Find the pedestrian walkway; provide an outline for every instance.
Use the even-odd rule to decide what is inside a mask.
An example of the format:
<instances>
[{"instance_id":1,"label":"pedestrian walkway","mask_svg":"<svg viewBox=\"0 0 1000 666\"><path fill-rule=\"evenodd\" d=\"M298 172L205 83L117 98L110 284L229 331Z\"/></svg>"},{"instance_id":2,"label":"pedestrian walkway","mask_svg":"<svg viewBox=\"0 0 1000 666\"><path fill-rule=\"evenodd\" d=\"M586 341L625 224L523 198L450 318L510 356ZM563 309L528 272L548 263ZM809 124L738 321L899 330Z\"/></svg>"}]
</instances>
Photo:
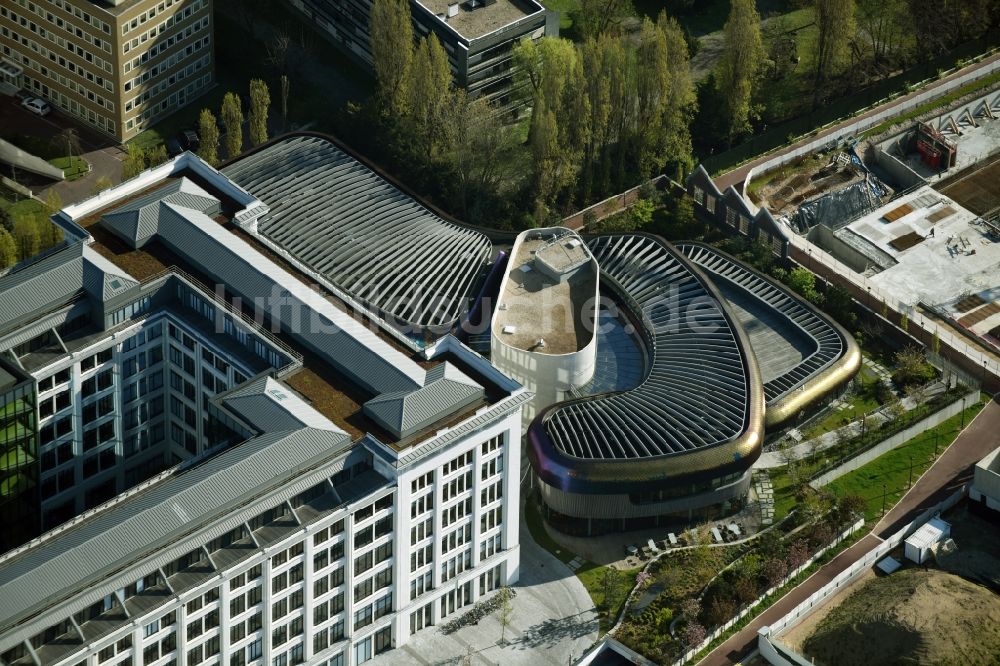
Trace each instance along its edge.
<instances>
[{"instance_id":1,"label":"pedestrian walkway","mask_svg":"<svg viewBox=\"0 0 1000 666\"><path fill-rule=\"evenodd\" d=\"M859 419L846 425L822 434L812 439L788 447L782 450L773 450L764 452L754 465L754 469L770 469L784 466L791 460L799 460L810 454L820 452L861 434L863 422ZM901 399L899 403L904 412L913 410L920 404L948 390L942 382L935 382L926 389L920 399L909 396ZM877 428L891 417L881 408L864 416L869 420L865 427L870 429Z\"/></svg>"},{"instance_id":2,"label":"pedestrian walkway","mask_svg":"<svg viewBox=\"0 0 1000 666\"><path fill-rule=\"evenodd\" d=\"M1000 54L995 54L937 81L932 82L915 91L843 121L816 133L803 137L795 143L773 151L714 178L717 187L722 192L731 185L740 188L750 170L783 155L794 151L801 145L815 140L820 137L836 138L842 136L846 129L855 127L859 121L887 110L903 106L911 99L928 91L948 85L953 79L989 65L1000 59Z\"/></svg>"},{"instance_id":3,"label":"pedestrian walkway","mask_svg":"<svg viewBox=\"0 0 1000 666\"><path fill-rule=\"evenodd\" d=\"M503 630L494 613L449 634L443 633L440 627L429 627L419 632L404 645L376 657L370 663L374 666L456 666L468 657L470 665L535 666L564 666L575 661L598 640L599 619L593 601L582 583L567 566L532 540L523 521L520 532L520 580L515 586L517 593L512 601L513 611L511 622ZM471 607L458 611L449 620L459 617ZM504 646L498 645L502 633L505 641Z\"/></svg>"}]
</instances>

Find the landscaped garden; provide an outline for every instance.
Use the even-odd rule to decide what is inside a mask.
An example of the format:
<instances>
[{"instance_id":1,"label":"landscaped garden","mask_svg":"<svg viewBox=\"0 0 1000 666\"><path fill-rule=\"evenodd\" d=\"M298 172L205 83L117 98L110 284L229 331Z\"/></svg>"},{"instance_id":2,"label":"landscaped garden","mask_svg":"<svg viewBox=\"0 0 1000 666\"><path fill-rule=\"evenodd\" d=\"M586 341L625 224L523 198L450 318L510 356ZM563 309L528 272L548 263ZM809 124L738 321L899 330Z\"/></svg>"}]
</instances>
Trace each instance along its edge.
<instances>
[{"instance_id":1,"label":"landscaped garden","mask_svg":"<svg viewBox=\"0 0 1000 666\"><path fill-rule=\"evenodd\" d=\"M839 499L824 493L815 504L813 513L805 511L773 527L748 543L716 547L700 546L667 554L654 561L638 578L639 582L636 594L615 637L633 649L658 663L671 663L687 650L699 646L712 631L728 622L737 614L770 590L775 590L773 598L778 598L789 575L807 563L813 555L833 542L837 534L854 522L864 502L859 498L848 496ZM768 604L760 604L753 614L766 608Z\"/></svg>"}]
</instances>

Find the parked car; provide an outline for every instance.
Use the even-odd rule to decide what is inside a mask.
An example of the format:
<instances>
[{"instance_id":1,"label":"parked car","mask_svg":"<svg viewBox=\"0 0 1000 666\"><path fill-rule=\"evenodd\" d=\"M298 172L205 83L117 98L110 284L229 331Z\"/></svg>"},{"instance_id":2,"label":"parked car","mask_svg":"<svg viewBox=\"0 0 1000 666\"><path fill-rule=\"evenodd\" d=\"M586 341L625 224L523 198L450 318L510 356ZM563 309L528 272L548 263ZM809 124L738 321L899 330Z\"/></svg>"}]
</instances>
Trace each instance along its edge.
<instances>
[{"instance_id":1,"label":"parked car","mask_svg":"<svg viewBox=\"0 0 1000 666\"><path fill-rule=\"evenodd\" d=\"M29 97L21 101L21 106L34 113L40 116L47 116L51 111L51 107L47 102L39 98L33 97Z\"/></svg>"},{"instance_id":2,"label":"parked car","mask_svg":"<svg viewBox=\"0 0 1000 666\"><path fill-rule=\"evenodd\" d=\"M182 131L167 141L167 148L169 155L174 156L178 155L187 150L195 151L199 148L200 142L197 134L194 130L188 129Z\"/></svg>"}]
</instances>

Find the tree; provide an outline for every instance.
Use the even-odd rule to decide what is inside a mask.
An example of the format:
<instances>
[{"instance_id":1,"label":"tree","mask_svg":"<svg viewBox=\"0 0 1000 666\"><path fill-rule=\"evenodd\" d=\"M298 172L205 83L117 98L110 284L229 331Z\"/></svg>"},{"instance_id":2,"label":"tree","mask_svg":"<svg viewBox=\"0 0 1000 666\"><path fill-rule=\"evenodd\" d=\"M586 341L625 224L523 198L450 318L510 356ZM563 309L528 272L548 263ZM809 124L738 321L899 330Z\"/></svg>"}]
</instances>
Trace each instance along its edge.
<instances>
[{"instance_id":1,"label":"tree","mask_svg":"<svg viewBox=\"0 0 1000 666\"><path fill-rule=\"evenodd\" d=\"M856 12L859 40L867 44L872 67L886 69L889 60L894 56L904 29L903 21L906 14L906 0L857 0Z\"/></svg>"},{"instance_id":2,"label":"tree","mask_svg":"<svg viewBox=\"0 0 1000 666\"><path fill-rule=\"evenodd\" d=\"M513 616L512 596L513 596L509 587L505 586L498 591L499 601L496 612L498 621L501 625L502 634L501 632L500 644L503 645L505 638L505 631Z\"/></svg>"},{"instance_id":3,"label":"tree","mask_svg":"<svg viewBox=\"0 0 1000 666\"><path fill-rule=\"evenodd\" d=\"M290 91L290 81L286 75L281 75L281 106L283 129L287 129L288 121L288 103Z\"/></svg>"},{"instance_id":4,"label":"tree","mask_svg":"<svg viewBox=\"0 0 1000 666\"><path fill-rule=\"evenodd\" d=\"M65 127L52 137L52 144L59 150L64 152L70 159L70 164L72 167L73 155L78 155L82 152L78 130L72 127Z\"/></svg>"},{"instance_id":5,"label":"tree","mask_svg":"<svg viewBox=\"0 0 1000 666\"><path fill-rule=\"evenodd\" d=\"M601 580L601 586L603 593L603 604L606 610L610 611L613 607L613 602L622 581L620 572L613 567L608 566L603 569Z\"/></svg>"},{"instance_id":6,"label":"tree","mask_svg":"<svg viewBox=\"0 0 1000 666\"><path fill-rule=\"evenodd\" d=\"M788 283L791 288L812 303L817 303L821 301L822 297L816 289L815 275L808 270L802 267L796 267L789 272Z\"/></svg>"},{"instance_id":7,"label":"tree","mask_svg":"<svg viewBox=\"0 0 1000 666\"><path fill-rule=\"evenodd\" d=\"M17 263L18 259L18 249L15 243L14 239L4 226L0 226L0 269L5 269Z\"/></svg>"},{"instance_id":8,"label":"tree","mask_svg":"<svg viewBox=\"0 0 1000 666\"><path fill-rule=\"evenodd\" d=\"M408 109L409 97L410 73L413 51L413 35L409 0L374 0L371 11L370 26L370 41L376 80L376 98L383 113L391 117L400 117L405 115Z\"/></svg>"},{"instance_id":9,"label":"tree","mask_svg":"<svg viewBox=\"0 0 1000 666\"><path fill-rule=\"evenodd\" d=\"M151 168L157 166L166 162L169 158L166 147L165 145L161 143L147 151L145 156L146 160L146 167Z\"/></svg>"},{"instance_id":10,"label":"tree","mask_svg":"<svg viewBox=\"0 0 1000 666\"><path fill-rule=\"evenodd\" d=\"M409 115L414 127L417 142L424 157L432 158L444 149L447 121L454 112L451 88L452 78L447 55L436 35L431 33L427 38L421 39L414 51L411 65Z\"/></svg>"},{"instance_id":11,"label":"tree","mask_svg":"<svg viewBox=\"0 0 1000 666\"><path fill-rule=\"evenodd\" d=\"M218 154L219 142L219 132L215 116L207 109L202 109L199 118L199 126L198 133L200 144L197 154L206 162L212 166L216 166L219 162Z\"/></svg>"},{"instance_id":12,"label":"tree","mask_svg":"<svg viewBox=\"0 0 1000 666\"><path fill-rule=\"evenodd\" d=\"M690 622L697 619L701 611L701 606L697 599L689 597L684 599L679 606L679 610L683 617Z\"/></svg>"},{"instance_id":13,"label":"tree","mask_svg":"<svg viewBox=\"0 0 1000 666\"><path fill-rule=\"evenodd\" d=\"M227 154L230 159L234 158L241 152L243 136L243 119L242 102L238 95L232 92L227 92L223 99L221 110L221 116L226 133L226 139L225 143Z\"/></svg>"},{"instance_id":14,"label":"tree","mask_svg":"<svg viewBox=\"0 0 1000 666\"><path fill-rule=\"evenodd\" d=\"M113 185L111 179L105 176L100 176L102 177L97 178L93 186L93 193L98 194L103 191L112 187Z\"/></svg>"},{"instance_id":15,"label":"tree","mask_svg":"<svg viewBox=\"0 0 1000 666\"><path fill-rule=\"evenodd\" d=\"M749 578L741 577L734 583L733 588L736 597L741 604L747 604L754 600L757 596L757 589L753 579Z\"/></svg>"},{"instance_id":16,"label":"tree","mask_svg":"<svg viewBox=\"0 0 1000 666\"><path fill-rule=\"evenodd\" d=\"M792 571L802 566L809 558L809 550L806 541L802 539L798 539L790 545L787 558L789 569Z\"/></svg>"},{"instance_id":17,"label":"tree","mask_svg":"<svg viewBox=\"0 0 1000 666\"><path fill-rule=\"evenodd\" d=\"M685 626L682 632L682 641L689 649L699 645L704 641L707 634L705 629L699 622L691 620Z\"/></svg>"},{"instance_id":18,"label":"tree","mask_svg":"<svg viewBox=\"0 0 1000 666\"><path fill-rule=\"evenodd\" d=\"M41 239L39 226L33 216L24 215L15 217L14 228L14 240L17 247L18 257L21 261L31 258L41 250Z\"/></svg>"},{"instance_id":19,"label":"tree","mask_svg":"<svg viewBox=\"0 0 1000 666\"><path fill-rule=\"evenodd\" d=\"M451 154L448 159L455 176L458 187L458 203L463 219L473 223L479 222L496 196L502 183L508 178L513 155L519 150L519 143L512 126L504 122L485 97L470 99L465 91L460 89L454 92L454 112L448 125L449 134L447 141Z\"/></svg>"},{"instance_id":20,"label":"tree","mask_svg":"<svg viewBox=\"0 0 1000 666\"><path fill-rule=\"evenodd\" d=\"M863 515L867 505L865 499L859 495L846 495L838 498L835 510L838 518L838 522L841 527L853 521L859 516Z\"/></svg>"},{"instance_id":21,"label":"tree","mask_svg":"<svg viewBox=\"0 0 1000 666\"><path fill-rule=\"evenodd\" d=\"M580 37L582 41L592 38L596 38L607 32L618 33L623 19L636 15L631 0L581 0L574 25L579 26Z\"/></svg>"},{"instance_id":22,"label":"tree","mask_svg":"<svg viewBox=\"0 0 1000 666\"><path fill-rule=\"evenodd\" d=\"M251 143L255 146L265 143L268 139L268 111L271 100L267 84L262 79L253 79L250 83L250 101L249 134ZM283 81L287 81L287 77L283 77Z\"/></svg>"},{"instance_id":23,"label":"tree","mask_svg":"<svg viewBox=\"0 0 1000 666\"><path fill-rule=\"evenodd\" d=\"M52 215L63 209L63 203L61 198L57 191L53 188L50 188L46 194L45 210L48 215Z\"/></svg>"},{"instance_id":24,"label":"tree","mask_svg":"<svg viewBox=\"0 0 1000 666\"><path fill-rule=\"evenodd\" d=\"M824 309L828 312L839 322L846 326L853 326L856 321L853 311L853 300L849 291L845 288L839 285L832 285L828 287L823 295Z\"/></svg>"},{"instance_id":25,"label":"tree","mask_svg":"<svg viewBox=\"0 0 1000 666\"><path fill-rule=\"evenodd\" d=\"M752 102L765 57L761 33L761 24L754 0L733 0L729 16L724 28L724 48L716 80L724 101L730 140L750 130L750 121L756 115Z\"/></svg>"},{"instance_id":26,"label":"tree","mask_svg":"<svg viewBox=\"0 0 1000 666\"><path fill-rule=\"evenodd\" d=\"M145 152L141 147L136 144L128 144L126 148L126 155L122 162L123 176L123 180L131 179L145 170L146 160Z\"/></svg>"},{"instance_id":27,"label":"tree","mask_svg":"<svg viewBox=\"0 0 1000 666\"><path fill-rule=\"evenodd\" d=\"M782 560L775 557L764 562L762 569L762 573L769 587L773 588L782 582L788 573L788 568L786 563Z\"/></svg>"},{"instance_id":28,"label":"tree","mask_svg":"<svg viewBox=\"0 0 1000 666\"><path fill-rule=\"evenodd\" d=\"M827 80L836 73L848 54L851 40L855 33L855 7L854 0L816 0L815 13L818 32L816 51L816 71L814 91L814 106L818 105L824 93Z\"/></svg>"},{"instance_id":29,"label":"tree","mask_svg":"<svg viewBox=\"0 0 1000 666\"><path fill-rule=\"evenodd\" d=\"M905 388L915 385L922 385L933 379L935 372L933 367L927 361L924 349L915 345L910 345L894 353L894 359L896 368L892 376L893 381L899 386Z\"/></svg>"}]
</instances>

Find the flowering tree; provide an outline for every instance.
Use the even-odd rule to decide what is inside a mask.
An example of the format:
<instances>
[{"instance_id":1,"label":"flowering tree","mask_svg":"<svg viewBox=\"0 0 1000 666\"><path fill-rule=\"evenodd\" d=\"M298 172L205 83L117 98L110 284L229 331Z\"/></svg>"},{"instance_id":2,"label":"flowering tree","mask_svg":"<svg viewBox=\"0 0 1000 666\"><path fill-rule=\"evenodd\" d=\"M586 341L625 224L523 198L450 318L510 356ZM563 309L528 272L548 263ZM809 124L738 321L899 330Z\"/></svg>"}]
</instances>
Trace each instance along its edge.
<instances>
[{"instance_id":1,"label":"flowering tree","mask_svg":"<svg viewBox=\"0 0 1000 666\"><path fill-rule=\"evenodd\" d=\"M788 565L782 560L777 558L773 558L766 561L762 568L762 572L769 586L773 587L777 585L784 579L788 572Z\"/></svg>"},{"instance_id":2,"label":"flowering tree","mask_svg":"<svg viewBox=\"0 0 1000 666\"><path fill-rule=\"evenodd\" d=\"M701 644L706 636L706 630L701 624L696 621L690 621L686 624L682 634L682 641L689 649Z\"/></svg>"},{"instance_id":3,"label":"flowering tree","mask_svg":"<svg viewBox=\"0 0 1000 666\"><path fill-rule=\"evenodd\" d=\"M809 550L805 539L798 539L790 546L788 554L788 564L790 569L794 570L806 563L809 558Z\"/></svg>"}]
</instances>

